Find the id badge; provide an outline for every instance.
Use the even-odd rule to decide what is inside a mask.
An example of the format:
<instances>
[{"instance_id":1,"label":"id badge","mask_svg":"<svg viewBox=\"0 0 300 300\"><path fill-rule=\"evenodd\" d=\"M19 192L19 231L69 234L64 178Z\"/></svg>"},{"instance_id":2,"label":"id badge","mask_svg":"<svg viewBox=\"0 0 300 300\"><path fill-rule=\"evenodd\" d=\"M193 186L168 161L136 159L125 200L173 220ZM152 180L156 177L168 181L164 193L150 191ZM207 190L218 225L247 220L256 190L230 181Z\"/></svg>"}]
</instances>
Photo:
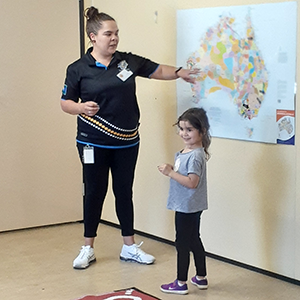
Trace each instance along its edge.
<instances>
[{"instance_id":1,"label":"id badge","mask_svg":"<svg viewBox=\"0 0 300 300\"><path fill-rule=\"evenodd\" d=\"M131 70L127 70L125 69L123 70L117 74L117 77L121 79L122 81L126 81L133 73Z\"/></svg>"},{"instance_id":2,"label":"id badge","mask_svg":"<svg viewBox=\"0 0 300 300\"><path fill-rule=\"evenodd\" d=\"M85 146L83 150L83 158L84 164L94 164L94 147L89 146Z\"/></svg>"}]
</instances>

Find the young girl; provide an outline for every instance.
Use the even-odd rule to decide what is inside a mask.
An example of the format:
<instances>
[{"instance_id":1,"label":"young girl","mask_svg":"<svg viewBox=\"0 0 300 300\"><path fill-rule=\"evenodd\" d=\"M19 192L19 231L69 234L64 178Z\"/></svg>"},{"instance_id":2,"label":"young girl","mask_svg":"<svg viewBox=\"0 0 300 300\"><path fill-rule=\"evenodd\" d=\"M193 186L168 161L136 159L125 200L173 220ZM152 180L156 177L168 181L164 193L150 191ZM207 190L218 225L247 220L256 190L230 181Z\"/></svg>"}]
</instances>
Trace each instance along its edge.
<instances>
[{"instance_id":1,"label":"young girl","mask_svg":"<svg viewBox=\"0 0 300 300\"><path fill-rule=\"evenodd\" d=\"M178 119L176 124L179 129L179 134L185 145L184 149L176 153L175 158L175 165L165 164L158 166L159 171L163 174L170 177L170 187L167 208L175 211L176 244L177 256L177 278L173 283L161 285L161 290L167 293L184 294L188 294L187 280L190 258L190 250L193 254L196 270L196 275L191 278L191 283L195 285L200 289L207 289L208 283L206 276L206 264L205 251L200 236L200 219L202 212L208 208L207 199L206 161L210 156L208 151L211 141L209 130L209 122L205 110L200 108L191 108L184 112Z\"/></svg>"}]
</instances>

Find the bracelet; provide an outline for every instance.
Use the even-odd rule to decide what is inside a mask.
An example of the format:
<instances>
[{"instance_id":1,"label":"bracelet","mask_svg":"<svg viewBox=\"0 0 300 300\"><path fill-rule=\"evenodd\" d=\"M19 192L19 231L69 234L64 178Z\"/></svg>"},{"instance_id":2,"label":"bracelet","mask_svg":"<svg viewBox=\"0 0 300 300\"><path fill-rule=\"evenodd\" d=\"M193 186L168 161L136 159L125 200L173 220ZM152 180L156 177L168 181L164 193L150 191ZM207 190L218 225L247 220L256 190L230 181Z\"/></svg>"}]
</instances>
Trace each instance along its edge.
<instances>
[{"instance_id":1,"label":"bracelet","mask_svg":"<svg viewBox=\"0 0 300 300\"><path fill-rule=\"evenodd\" d=\"M179 67L179 68L175 70L175 73L179 78L178 73L182 68L183 67Z\"/></svg>"}]
</instances>

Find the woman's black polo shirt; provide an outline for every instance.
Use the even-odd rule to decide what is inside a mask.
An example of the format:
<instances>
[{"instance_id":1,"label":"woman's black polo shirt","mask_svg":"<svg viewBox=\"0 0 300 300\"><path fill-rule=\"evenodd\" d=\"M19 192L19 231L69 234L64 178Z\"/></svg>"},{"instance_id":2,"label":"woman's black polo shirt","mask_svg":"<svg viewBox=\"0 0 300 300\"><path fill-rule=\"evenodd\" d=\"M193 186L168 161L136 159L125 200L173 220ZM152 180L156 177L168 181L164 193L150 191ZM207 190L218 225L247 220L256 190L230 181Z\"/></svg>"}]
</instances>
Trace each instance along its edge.
<instances>
[{"instance_id":1,"label":"woman's black polo shirt","mask_svg":"<svg viewBox=\"0 0 300 300\"><path fill-rule=\"evenodd\" d=\"M77 141L83 143L87 143L105 147L124 147L136 144L139 140L138 130L140 114L136 96L136 84L135 79L137 76L148 77L157 69L158 64L153 62L148 59L129 53L116 51L108 67L97 63L91 54L92 48L90 48L84 56L80 59L68 66L62 97L62 100L72 100L78 103L80 98L82 102L93 101L99 104L100 109L94 117L89 117L84 114L78 115L77 120ZM127 80L122 80L117 75L124 69L130 72L131 76Z\"/></svg>"}]
</instances>

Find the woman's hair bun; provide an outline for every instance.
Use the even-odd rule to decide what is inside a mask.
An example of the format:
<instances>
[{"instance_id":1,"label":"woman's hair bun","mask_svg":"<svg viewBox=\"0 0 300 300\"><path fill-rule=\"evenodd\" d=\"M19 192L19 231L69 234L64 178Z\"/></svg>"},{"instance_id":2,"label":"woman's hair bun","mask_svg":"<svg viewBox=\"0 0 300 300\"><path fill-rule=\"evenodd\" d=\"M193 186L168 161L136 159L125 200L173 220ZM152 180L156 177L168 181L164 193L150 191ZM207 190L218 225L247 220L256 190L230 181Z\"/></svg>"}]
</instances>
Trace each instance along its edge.
<instances>
[{"instance_id":1,"label":"woman's hair bun","mask_svg":"<svg viewBox=\"0 0 300 300\"><path fill-rule=\"evenodd\" d=\"M97 16L98 16L99 12L98 9L92 6L88 8L85 11L85 16L87 19L88 20L92 19Z\"/></svg>"}]
</instances>

